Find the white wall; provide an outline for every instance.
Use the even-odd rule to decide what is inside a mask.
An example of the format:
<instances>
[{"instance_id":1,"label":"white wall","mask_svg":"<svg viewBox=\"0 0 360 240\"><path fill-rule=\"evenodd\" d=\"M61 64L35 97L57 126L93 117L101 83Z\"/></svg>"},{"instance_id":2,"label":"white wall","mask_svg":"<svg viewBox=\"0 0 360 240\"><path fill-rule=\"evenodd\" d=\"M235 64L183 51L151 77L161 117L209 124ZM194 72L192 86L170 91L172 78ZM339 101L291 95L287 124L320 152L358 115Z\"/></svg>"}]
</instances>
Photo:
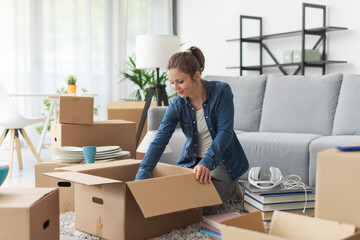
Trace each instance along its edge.
<instances>
[{"instance_id":1,"label":"white wall","mask_svg":"<svg viewBox=\"0 0 360 240\"><path fill-rule=\"evenodd\" d=\"M239 38L239 15L259 16L263 18L263 34L270 34L290 31L301 30L302 18L302 1L298 0L178 0L178 31L184 50L193 45L197 46L204 52L206 60L204 74L219 75L239 75L239 69L231 70L225 68L231 66L239 66L239 42L226 42L227 39ZM335 64L327 65L327 73L338 72L346 73L351 72L360 74L360 61L359 57L360 51L360 1L352 0L310 0L306 3L318 4L327 6L327 25L349 28L347 30L328 33L327 48L327 55L329 60L346 60L348 64ZM301 37L296 37L265 41L280 62L282 62L282 50L301 48ZM244 64L256 64L258 60L257 46L246 44L244 51ZM321 12L308 11L307 27L316 27L321 25ZM321 75L320 69L311 69L307 68L305 74L310 75ZM311 48L314 43L314 38L307 38L308 43L307 48ZM264 64L272 64L268 56L264 52ZM275 69L266 69L264 73L281 73ZM252 34L255 28L245 30L250 35L257 35L257 31ZM244 76L257 73L244 72Z\"/></svg>"}]
</instances>

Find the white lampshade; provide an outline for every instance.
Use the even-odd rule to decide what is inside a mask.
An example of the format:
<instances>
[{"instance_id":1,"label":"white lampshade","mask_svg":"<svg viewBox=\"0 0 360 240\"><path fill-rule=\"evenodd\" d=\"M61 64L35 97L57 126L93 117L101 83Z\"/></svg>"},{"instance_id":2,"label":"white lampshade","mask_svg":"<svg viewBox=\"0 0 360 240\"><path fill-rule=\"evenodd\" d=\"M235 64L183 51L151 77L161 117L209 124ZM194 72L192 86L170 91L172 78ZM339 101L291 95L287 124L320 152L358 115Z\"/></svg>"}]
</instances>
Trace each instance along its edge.
<instances>
[{"instance_id":1,"label":"white lampshade","mask_svg":"<svg viewBox=\"0 0 360 240\"><path fill-rule=\"evenodd\" d=\"M152 130L148 131L137 149L137 152L142 153L146 153L152 141L154 140L157 133L157 130ZM163 153L168 153L172 152L171 148L167 145Z\"/></svg>"},{"instance_id":2,"label":"white lampshade","mask_svg":"<svg viewBox=\"0 0 360 240\"><path fill-rule=\"evenodd\" d=\"M139 69L145 69L166 68L168 61L172 55L180 51L180 38L176 36L170 35L140 35L136 37L136 67Z\"/></svg>"}]
</instances>

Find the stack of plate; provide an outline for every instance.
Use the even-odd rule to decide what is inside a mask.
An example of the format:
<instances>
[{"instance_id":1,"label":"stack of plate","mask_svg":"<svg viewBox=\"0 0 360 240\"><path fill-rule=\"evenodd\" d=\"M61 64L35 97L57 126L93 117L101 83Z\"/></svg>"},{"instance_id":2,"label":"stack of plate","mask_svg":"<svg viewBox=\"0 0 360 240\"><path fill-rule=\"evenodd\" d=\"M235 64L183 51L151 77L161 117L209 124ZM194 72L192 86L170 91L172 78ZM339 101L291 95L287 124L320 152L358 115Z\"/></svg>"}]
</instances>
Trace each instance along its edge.
<instances>
[{"instance_id":1,"label":"stack of plate","mask_svg":"<svg viewBox=\"0 0 360 240\"><path fill-rule=\"evenodd\" d=\"M84 160L84 157L83 152L81 147L63 146L65 147L59 147L54 149L55 159L56 159L62 162L75 163L76 163L80 162ZM118 146L101 146L96 148L95 162L97 160L103 159L114 158L124 156L130 153L128 152L130 151L122 151L120 147Z\"/></svg>"}]
</instances>

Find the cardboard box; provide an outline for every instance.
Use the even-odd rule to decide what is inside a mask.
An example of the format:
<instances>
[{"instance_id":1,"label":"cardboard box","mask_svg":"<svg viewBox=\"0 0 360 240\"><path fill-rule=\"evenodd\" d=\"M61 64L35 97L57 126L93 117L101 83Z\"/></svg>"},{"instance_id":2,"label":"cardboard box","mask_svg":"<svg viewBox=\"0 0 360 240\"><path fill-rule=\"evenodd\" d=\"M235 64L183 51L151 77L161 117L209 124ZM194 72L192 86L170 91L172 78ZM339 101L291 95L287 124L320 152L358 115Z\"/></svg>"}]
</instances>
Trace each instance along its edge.
<instances>
[{"instance_id":1,"label":"cardboard box","mask_svg":"<svg viewBox=\"0 0 360 240\"><path fill-rule=\"evenodd\" d=\"M305 52L305 62L316 61L320 61L321 59L320 53L318 49L306 49ZM293 50L293 57L292 62L294 63L301 62L302 54L301 50Z\"/></svg>"},{"instance_id":2,"label":"cardboard box","mask_svg":"<svg viewBox=\"0 0 360 240\"><path fill-rule=\"evenodd\" d=\"M118 145L124 150L129 151L132 156L136 156L136 134L135 123L133 122L121 120L107 120L105 121L95 121L91 124L87 125L71 124L63 124L56 122L51 122L51 127L52 147L71 146L79 147L86 146L105 146Z\"/></svg>"},{"instance_id":3,"label":"cardboard box","mask_svg":"<svg viewBox=\"0 0 360 240\"><path fill-rule=\"evenodd\" d=\"M25 239L34 240L44 239L59 240L59 193L57 189L51 188L0 188L0 239L5 240L23 240Z\"/></svg>"},{"instance_id":4,"label":"cardboard box","mask_svg":"<svg viewBox=\"0 0 360 240\"><path fill-rule=\"evenodd\" d=\"M72 182L58 179L41 174L44 173L59 171L63 171L57 169L68 166L72 166L81 165L85 163L67 163L55 162L49 161L51 162L43 162L35 164L35 181L36 187L51 187L59 189L59 210L61 213L71 211L75 211L74 204L75 206L75 198L74 185ZM132 158L130 154L123 157L114 159L103 160L99 161L95 161L95 164L100 163L122 159L127 159Z\"/></svg>"},{"instance_id":5,"label":"cardboard box","mask_svg":"<svg viewBox=\"0 0 360 240\"><path fill-rule=\"evenodd\" d=\"M107 105L107 118L110 120L121 119L134 122L136 123L136 132L138 128L138 127L141 117L145 105L145 101L122 101L120 102L108 102ZM147 130L147 119L146 119L139 142L140 143L146 134ZM141 160L144 155L145 154L137 153L136 158ZM155 106L157 106L157 102L151 102L150 107Z\"/></svg>"},{"instance_id":6,"label":"cardboard box","mask_svg":"<svg viewBox=\"0 0 360 240\"><path fill-rule=\"evenodd\" d=\"M280 211L275 211L272 220L269 233L265 233L261 212L259 211L250 214L246 214L221 222L221 232L223 240L243 239L262 240L279 240L283 239L314 240L324 239L329 240L337 240L342 239L351 240L360 238L360 232L356 232L356 226L351 224L346 224L334 221L332 221Z\"/></svg>"},{"instance_id":7,"label":"cardboard box","mask_svg":"<svg viewBox=\"0 0 360 240\"><path fill-rule=\"evenodd\" d=\"M59 117L59 123L82 124L90 124L93 122L94 108L94 98L89 96L64 96L60 96Z\"/></svg>"},{"instance_id":8,"label":"cardboard box","mask_svg":"<svg viewBox=\"0 0 360 240\"><path fill-rule=\"evenodd\" d=\"M350 152L344 152L333 148L331 149L320 152L317 157L316 188L316 196L315 215L316 217L339 221L356 225L358 227L360 227L360 210L359 206L360 192L360 176L359 172L360 166L360 152L356 151Z\"/></svg>"},{"instance_id":9,"label":"cardboard box","mask_svg":"<svg viewBox=\"0 0 360 240\"><path fill-rule=\"evenodd\" d=\"M110 162L99 164L87 164L62 168L69 172L57 172L44 174L56 178L68 180L76 183L75 192L75 211L76 217L75 228L109 240L118 239L148 239L169 232L174 229L183 228L191 224L200 222L202 215L202 207L219 204L221 200L213 184L202 184L197 181L191 169L161 163L157 164L150 179L139 181L133 181L141 161L137 160L121 160L123 161Z\"/></svg>"}]
</instances>

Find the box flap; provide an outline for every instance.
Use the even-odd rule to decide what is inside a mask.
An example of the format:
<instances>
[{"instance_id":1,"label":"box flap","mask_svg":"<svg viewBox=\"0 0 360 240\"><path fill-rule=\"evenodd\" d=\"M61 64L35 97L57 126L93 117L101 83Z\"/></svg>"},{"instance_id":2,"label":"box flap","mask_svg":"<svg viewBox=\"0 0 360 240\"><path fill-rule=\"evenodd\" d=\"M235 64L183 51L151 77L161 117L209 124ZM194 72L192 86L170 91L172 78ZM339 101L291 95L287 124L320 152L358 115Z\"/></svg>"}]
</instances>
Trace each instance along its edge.
<instances>
[{"instance_id":1,"label":"box flap","mask_svg":"<svg viewBox=\"0 0 360 240\"><path fill-rule=\"evenodd\" d=\"M260 211L258 211L253 213L241 215L237 217L221 222L221 234L223 239L241 239L262 240L284 240L284 238L269 235L265 233L262 216Z\"/></svg>"},{"instance_id":2,"label":"box flap","mask_svg":"<svg viewBox=\"0 0 360 240\"><path fill-rule=\"evenodd\" d=\"M58 190L55 188L1 188L0 191L0 208L27 208L31 206L36 202L40 200L44 197L53 192Z\"/></svg>"},{"instance_id":3,"label":"box flap","mask_svg":"<svg viewBox=\"0 0 360 240\"><path fill-rule=\"evenodd\" d=\"M275 211L273 215L270 229L269 234L287 238L292 239L321 239L334 240L343 239L352 235L355 233L355 225L336 222L307 216L303 216L298 214L288 213L281 211Z\"/></svg>"},{"instance_id":4,"label":"box flap","mask_svg":"<svg viewBox=\"0 0 360 240\"><path fill-rule=\"evenodd\" d=\"M116 183L120 183L123 181L120 181L112 179L100 177L88 174L81 173L77 172L54 172L50 173L42 173L45 175L61 179L66 180L73 182L91 186L92 185L98 185Z\"/></svg>"},{"instance_id":5,"label":"box flap","mask_svg":"<svg viewBox=\"0 0 360 240\"><path fill-rule=\"evenodd\" d=\"M236 217L222 222L220 223L228 226L242 227L240 228L251 230L253 231L265 233L265 231L263 223L262 215L260 211L258 211L253 213L241 215L237 217Z\"/></svg>"},{"instance_id":6,"label":"box flap","mask_svg":"<svg viewBox=\"0 0 360 240\"><path fill-rule=\"evenodd\" d=\"M112 167L116 166L120 166L134 164L140 164L141 162L141 160L137 160L130 159L126 160L122 160L105 162L98 162L94 164L83 164L71 166L56 168L56 170L80 172L88 170L98 169Z\"/></svg>"},{"instance_id":7,"label":"box flap","mask_svg":"<svg viewBox=\"0 0 360 240\"><path fill-rule=\"evenodd\" d=\"M142 211L143 214L146 218L178 211L200 207L221 204L222 202L213 184L202 184L197 181L194 173L164 177L154 178L138 181L127 182L127 184L130 190Z\"/></svg>"}]
</instances>

